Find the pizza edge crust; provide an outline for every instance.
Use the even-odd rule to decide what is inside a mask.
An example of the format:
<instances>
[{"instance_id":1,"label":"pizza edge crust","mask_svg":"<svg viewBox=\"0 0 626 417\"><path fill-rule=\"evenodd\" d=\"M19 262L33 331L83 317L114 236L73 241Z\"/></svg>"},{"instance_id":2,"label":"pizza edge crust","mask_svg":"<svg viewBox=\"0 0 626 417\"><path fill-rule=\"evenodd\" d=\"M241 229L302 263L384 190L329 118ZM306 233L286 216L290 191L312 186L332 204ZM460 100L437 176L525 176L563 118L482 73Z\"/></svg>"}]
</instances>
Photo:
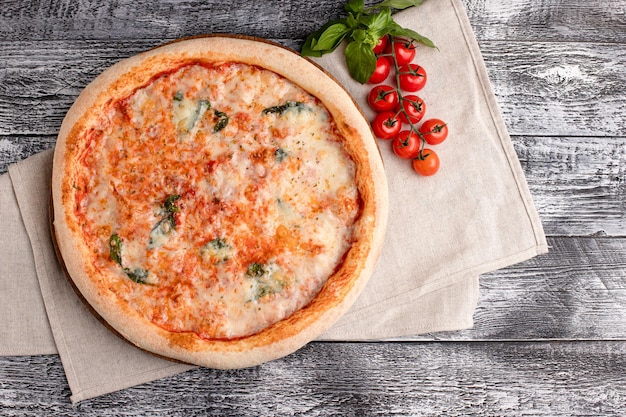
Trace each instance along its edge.
<instances>
[{"instance_id":1,"label":"pizza edge crust","mask_svg":"<svg viewBox=\"0 0 626 417\"><path fill-rule=\"evenodd\" d=\"M54 212L54 228L60 252L71 280L85 300L103 320L123 337L140 348L159 355L203 366L225 369L249 367L287 355L319 336L347 311L361 292L373 271L382 246L387 219L388 201L385 174L379 152L369 124L352 98L336 80L315 63L280 45L254 38L218 35L192 38L173 42L121 61L106 70L85 88L67 114L60 129L54 156L52 185ZM226 62L235 61L258 66L275 72L293 82L320 100L333 116L338 128L346 138L350 154L357 168L357 186L364 204L355 231L357 240L346 256L344 262L319 293L309 304L289 317L251 336L230 340L205 340L191 333L171 333L146 320L119 300L111 291L92 279L87 248L81 246L76 225L72 224L71 181L73 150L72 139L90 120L89 110L103 106L108 99L126 96L158 74L182 63L196 61Z\"/></svg>"}]
</instances>

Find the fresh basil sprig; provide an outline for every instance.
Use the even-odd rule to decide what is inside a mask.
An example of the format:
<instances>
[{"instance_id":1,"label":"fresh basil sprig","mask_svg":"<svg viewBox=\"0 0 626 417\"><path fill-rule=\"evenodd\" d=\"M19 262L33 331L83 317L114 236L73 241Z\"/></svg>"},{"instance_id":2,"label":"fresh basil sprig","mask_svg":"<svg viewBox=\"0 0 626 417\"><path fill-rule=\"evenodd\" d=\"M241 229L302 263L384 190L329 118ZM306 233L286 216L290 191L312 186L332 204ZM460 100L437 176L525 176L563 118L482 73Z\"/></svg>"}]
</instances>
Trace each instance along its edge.
<instances>
[{"instance_id":1,"label":"fresh basil sprig","mask_svg":"<svg viewBox=\"0 0 626 417\"><path fill-rule=\"evenodd\" d=\"M346 62L350 74L353 78L361 83L367 82L374 71L376 66L376 57L373 52L373 48L383 36L390 35L408 38L430 47L435 47L432 41L413 30L401 26L393 20L391 9L401 10L413 6L419 6L424 0L386 0L365 9L364 0L349 0L344 7L348 15L344 18L330 21L317 31L308 36L302 48L301 55L319 57L335 50L344 40L348 41L345 52Z\"/></svg>"}]
</instances>

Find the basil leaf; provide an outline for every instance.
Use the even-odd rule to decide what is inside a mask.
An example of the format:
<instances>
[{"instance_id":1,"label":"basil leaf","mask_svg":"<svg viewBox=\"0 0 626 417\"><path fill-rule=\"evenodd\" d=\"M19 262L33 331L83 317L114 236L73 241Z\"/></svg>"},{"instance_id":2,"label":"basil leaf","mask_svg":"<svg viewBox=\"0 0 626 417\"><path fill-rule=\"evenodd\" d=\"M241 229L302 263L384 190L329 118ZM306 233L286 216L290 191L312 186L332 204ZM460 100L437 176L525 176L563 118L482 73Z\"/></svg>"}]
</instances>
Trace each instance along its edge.
<instances>
[{"instance_id":1,"label":"basil leaf","mask_svg":"<svg viewBox=\"0 0 626 417\"><path fill-rule=\"evenodd\" d=\"M140 284L147 284L148 282L147 277L148 279L148 273L145 269L139 268L132 270L128 268L124 268L124 271L128 277L129 278L133 281Z\"/></svg>"},{"instance_id":2,"label":"basil leaf","mask_svg":"<svg viewBox=\"0 0 626 417\"><path fill-rule=\"evenodd\" d=\"M385 0L369 8L368 10L384 7L388 7L401 10L413 6L418 6L422 4L424 0Z\"/></svg>"},{"instance_id":3,"label":"basil leaf","mask_svg":"<svg viewBox=\"0 0 626 417\"><path fill-rule=\"evenodd\" d=\"M275 158L276 162L281 162L288 156L288 152L286 151L282 148L278 148L274 153Z\"/></svg>"},{"instance_id":4,"label":"basil leaf","mask_svg":"<svg viewBox=\"0 0 626 417\"><path fill-rule=\"evenodd\" d=\"M347 26L352 30L353 30L357 29L360 25L359 21L357 19L353 14L349 14L347 18L345 19L346 23Z\"/></svg>"},{"instance_id":5,"label":"basil leaf","mask_svg":"<svg viewBox=\"0 0 626 417\"><path fill-rule=\"evenodd\" d=\"M200 249L200 254L204 260L216 265L223 263L229 260L232 250L232 248L224 238L215 238L209 242Z\"/></svg>"},{"instance_id":6,"label":"basil leaf","mask_svg":"<svg viewBox=\"0 0 626 417\"><path fill-rule=\"evenodd\" d=\"M174 194L176 195L169 195L164 201L163 206L163 210L168 213L175 213L179 211L179 209L174 203L181 198L181 197L182 196Z\"/></svg>"},{"instance_id":7,"label":"basil leaf","mask_svg":"<svg viewBox=\"0 0 626 417\"><path fill-rule=\"evenodd\" d=\"M167 196L162 205L160 214L163 216L155 225L151 230L147 249L155 249L163 244L165 238L169 237L176 228L176 219L175 214L179 212L180 208L174 204L182 197L179 195L176 194Z\"/></svg>"},{"instance_id":8,"label":"basil leaf","mask_svg":"<svg viewBox=\"0 0 626 417\"><path fill-rule=\"evenodd\" d=\"M253 298L253 300L257 300L264 297L268 295L274 294L274 290L269 283L261 282L257 284L257 288Z\"/></svg>"},{"instance_id":9,"label":"basil leaf","mask_svg":"<svg viewBox=\"0 0 626 417\"><path fill-rule=\"evenodd\" d=\"M214 114L217 119L217 121L214 127L213 132L215 133L221 130L227 126L229 121L229 116L225 113L218 110L214 110Z\"/></svg>"},{"instance_id":10,"label":"basil leaf","mask_svg":"<svg viewBox=\"0 0 626 417\"><path fill-rule=\"evenodd\" d=\"M262 112L263 115L272 114L277 114L281 115L286 111L291 109L295 109L299 112L303 110L307 110L312 111L312 109L302 102L296 101L288 101L284 103L285 104L269 107L270 108L265 108Z\"/></svg>"},{"instance_id":11,"label":"basil leaf","mask_svg":"<svg viewBox=\"0 0 626 417\"><path fill-rule=\"evenodd\" d=\"M352 39L356 41L361 43L366 41L368 37L368 34L366 30L362 29L357 29L353 31L352 35Z\"/></svg>"},{"instance_id":12,"label":"basil leaf","mask_svg":"<svg viewBox=\"0 0 626 417\"><path fill-rule=\"evenodd\" d=\"M119 264L120 266L122 263L121 252L123 243L120 237L114 232L109 239L109 245L110 259Z\"/></svg>"},{"instance_id":13,"label":"basil leaf","mask_svg":"<svg viewBox=\"0 0 626 417\"><path fill-rule=\"evenodd\" d=\"M329 51L324 51L324 52L313 49L317 43L316 33L309 35L306 39L301 49L301 56L307 56L320 57Z\"/></svg>"},{"instance_id":14,"label":"basil leaf","mask_svg":"<svg viewBox=\"0 0 626 417\"><path fill-rule=\"evenodd\" d=\"M317 40L317 44L312 45L312 49L316 51L333 50L338 46L348 33L351 30L343 23L335 23L327 28L320 36Z\"/></svg>"},{"instance_id":15,"label":"basil leaf","mask_svg":"<svg viewBox=\"0 0 626 417\"><path fill-rule=\"evenodd\" d=\"M123 243L121 238L115 233L110 236L109 242L110 258L122 267L122 262L121 251ZM133 270L127 268L123 268L123 270L130 279L137 283L143 284L147 284L148 273L145 269L137 268Z\"/></svg>"},{"instance_id":16,"label":"basil leaf","mask_svg":"<svg viewBox=\"0 0 626 417\"><path fill-rule=\"evenodd\" d=\"M415 31L410 29L401 27L398 23L393 22L388 33L395 36L407 37L416 41L428 47L435 48L434 43L429 39L421 35Z\"/></svg>"},{"instance_id":17,"label":"basil leaf","mask_svg":"<svg viewBox=\"0 0 626 417\"><path fill-rule=\"evenodd\" d=\"M230 248L230 247L223 238L215 238L209 242L209 244L212 248L217 250L226 248Z\"/></svg>"},{"instance_id":18,"label":"basil leaf","mask_svg":"<svg viewBox=\"0 0 626 417\"><path fill-rule=\"evenodd\" d=\"M372 46L365 42L353 41L347 45L345 52L346 62L350 75L356 80L362 84L366 83L373 73L376 67L376 57L372 49Z\"/></svg>"},{"instance_id":19,"label":"basil leaf","mask_svg":"<svg viewBox=\"0 0 626 417\"><path fill-rule=\"evenodd\" d=\"M357 13L365 11L364 10L364 0L350 0L345 4L344 9L348 12L353 13Z\"/></svg>"},{"instance_id":20,"label":"basil leaf","mask_svg":"<svg viewBox=\"0 0 626 417\"><path fill-rule=\"evenodd\" d=\"M173 213L171 213L157 222L151 230L149 235L149 239L147 247L149 250L157 248L163 245L165 241L172 233L176 228L176 220Z\"/></svg>"},{"instance_id":21,"label":"basil leaf","mask_svg":"<svg viewBox=\"0 0 626 417\"><path fill-rule=\"evenodd\" d=\"M390 26L393 22L393 19L391 15L391 10L386 7L379 12L375 14L369 15L362 15L359 20L360 22L368 27L368 31L367 31L374 43L372 46L374 46L377 41L388 32Z\"/></svg>"},{"instance_id":22,"label":"basil leaf","mask_svg":"<svg viewBox=\"0 0 626 417\"><path fill-rule=\"evenodd\" d=\"M304 45L302 46L301 53L302 56L307 56L320 57L325 54L333 51L341 42L337 42L335 46L331 49L319 50L321 49L315 49L319 43L319 39L326 29L335 24L340 23L345 24L347 20L343 19L336 19L328 22L317 31L309 35L305 41Z\"/></svg>"},{"instance_id":23,"label":"basil leaf","mask_svg":"<svg viewBox=\"0 0 626 417\"><path fill-rule=\"evenodd\" d=\"M169 234L171 230L176 228L176 224L175 213L180 211L179 207L174 203L182 197L179 195L169 195L165 200L163 204L163 214L164 216L162 220L158 222L156 227L161 227L163 234ZM164 226L164 224L168 224L168 226Z\"/></svg>"}]
</instances>

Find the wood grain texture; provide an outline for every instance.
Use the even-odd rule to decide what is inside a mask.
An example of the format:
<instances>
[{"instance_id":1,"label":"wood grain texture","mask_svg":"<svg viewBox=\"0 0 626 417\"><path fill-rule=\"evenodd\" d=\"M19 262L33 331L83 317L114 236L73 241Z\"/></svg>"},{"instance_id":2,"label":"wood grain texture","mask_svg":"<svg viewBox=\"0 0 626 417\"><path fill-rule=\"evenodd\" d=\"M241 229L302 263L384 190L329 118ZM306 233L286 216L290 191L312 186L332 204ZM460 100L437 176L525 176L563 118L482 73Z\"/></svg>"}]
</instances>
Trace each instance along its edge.
<instances>
[{"instance_id":1,"label":"wood grain texture","mask_svg":"<svg viewBox=\"0 0 626 417\"><path fill-rule=\"evenodd\" d=\"M195 0L182 2L135 0L123 0L112 3L93 0L56 0L52 2L41 0L28 2L12 1L4 2L0 12L0 39L13 40L84 39L156 39L175 38L201 33L240 33L268 38L301 39L330 19L338 17L342 14L344 1L290 2L275 0L256 2L237 0L222 2ZM626 42L626 34L623 30L625 19L622 0L595 0L582 2L575 0L554 1L538 0L515 0L504 2L497 0L464 0L467 12L479 40L502 40L596 42ZM366 4L375 4L379 1L367 1Z\"/></svg>"},{"instance_id":2,"label":"wood grain texture","mask_svg":"<svg viewBox=\"0 0 626 417\"><path fill-rule=\"evenodd\" d=\"M158 39L175 38L204 33L234 33L271 38L300 39L316 29L328 19L339 15L343 9L343 1L301 2L288 2L277 0L254 2L243 0L233 0L225 2L195 0L182 2L170 1L155 2L143 0L136 1L124 0L114 2L58 0L51 3L45 0L27 2L13 1L7 3L0 11L0 39L16 40L79 39Z\"/></svg>"},{"instance_id":3,"label":"wood grain texture","mask_svg":"<svg viewBox=\"0 0 626 417\"><path fill-rule=\"evenodd\" d=\"M626 33L623 29L626 24L623 0L592 0L588 1L570 0L553 1L549 0L511 0L507 1L493 0L466 0L464 3L478 40L494 40L578 42L626 42Z\"/></svg>"},{"instance_id":4,"label":"wood grain texture","mask_svg":"<svg viewBox=\"0 0 626 417\"><path fill-rule=\"evenodd\" d=\"M488 340L534 341L547 340L626 340L626 238L548 238L549 253L512 266L481 276L479 304L474 316L474 326L471 330L423 335L404 339L409 340L483 341Z\"/></svg>"},{"instance_id":5,"label":"wood grain texture","mask_svg":"<svg viewBox=\"0 0 626 417\"><path fill-rule=\"evenodd\" d=\"M199 369L87 401L73 407L67 404L67 388L58 382L63 379L63 371L57 356L14 358L0 358L0 377L3 383L0 393L0 403L8 404L2 411L4 416L120 415L181 416L211 415L232 416L284 415L299 416L403 416L532 415L569 416L594 415L621 416L626 399L626 341L577 343L559 342L525 343L355 343L351 344L311 343L296 354L255 368L233 371ZM23 386L24 378L31 382Z\"/></svg>"},{"instance_id":6,"label":"wood grain texture","mask_svg":"<svg viewBox=\"0 0 626 417\"><path fill-rule=\"evenodd\" d=\"M567 236L626 236L626 137L593 137L513 136L513 144L523 169L536 206L547 234Z\"/></svg>"},{"instance_id":7,"label":"wood grain texture","mask_svg":"<svg viewBox=\"0 0 626 417\"><path fill-rule=\"evenodd\" d=\"M614 44L554 42L504 42L482 41L481 49L496 96L510 133L515 135L610 136L623 136L626 131L626 99L623 94L626 89L626 48L618 49Z\"/></svg>"}]
</instances>

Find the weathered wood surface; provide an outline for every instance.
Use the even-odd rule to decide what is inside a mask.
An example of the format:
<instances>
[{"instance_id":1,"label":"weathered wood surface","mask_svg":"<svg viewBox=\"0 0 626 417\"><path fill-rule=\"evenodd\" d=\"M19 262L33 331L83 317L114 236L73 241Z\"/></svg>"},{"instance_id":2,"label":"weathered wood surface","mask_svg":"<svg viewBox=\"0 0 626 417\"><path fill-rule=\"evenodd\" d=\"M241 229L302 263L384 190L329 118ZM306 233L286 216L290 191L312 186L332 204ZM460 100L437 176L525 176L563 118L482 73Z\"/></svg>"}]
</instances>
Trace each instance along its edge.
<instances>
[{"instance_id":1,"label":"weathered wood surface","mask_svg":"<svg viewBox=\"0 0 626 417\"><path fill-rule=\"evenodd\" d=\"M475 323L473 329L457 332L431 334L403 339L408 340L484 341L575 340L626 340L626 239L594 238L549 238L550 253L501 270L481 276L480 301L474 316Z\"/></svg>"},{"instance_id":2,"label":"weathered wood surface","mask_svg":"<svg viewBox=\"0 0 626 417\"><path fill-rule=\"evenodd\" d=\"M270 38L300 41L330 18L336 17L342 12L344 0L310 2L271 0L253 2L246 0L232 0L228 2L193 0L182 2L139 0L121 0L116 2L60 0L49 2L42 0L18 1L3 1L0 11L0 39L12 40L89 39L121 40L134 39L170 39L202 33L239 33ZM497 0L463 0L478 40L529 41L541 40L563 42L624 42L626 38L624 30L624 5L622 0L593 0L582 2L577 0L545 1L512 0L505 2ZM379 1L368 0L365 4L375 4Z\"/></svg>"},{"instance_id":3,"label":"weathered wood surface","mask_svg":"<svg viewBox=\"0 0 626 417\"><path fill-rule=\"evenodd\" d=\"M229 416L462 416L475 415L622 416L626 395L626 341L604 342L567 342L383 343L346 344L314 343L307 346L298 354L251 369L233 371L195 370L70 406L67 402L68 388L63 384L64 372L55 356L19 358L0 358L1 394L4 401L3 416L82 415L117 416L121 415L180 416L210 415Z\"/></svg>"},{"instance_id":4,"label":"weathered wood surface","mask_svg":"<svg viewBox=\"0 0 626 417\"><path fill-rule=\"evenodd\" d=\"M58 356L0 358L0 416L70 415L323 415L593 415L614 416L626 414L626 123L626 0L511 0L464 0L492 81L492 85L550 241L551 253L481 277L481 291L473 330L426 335L399 342L362 343L313 343L294 355L260 367L239 371L197 370L70 406L69 391ZM123 58L178 37L210 32L239 33L270 38L298 50L307 34L341 13L343 0L310 2L275 0L266 2L194 0L183 2L127 0L112 2L58 0L53 2L8 0L0 1L0 173L8 164L52 146L63 116L81 89L103 69Z\"/></svg>"}]
</instances>

